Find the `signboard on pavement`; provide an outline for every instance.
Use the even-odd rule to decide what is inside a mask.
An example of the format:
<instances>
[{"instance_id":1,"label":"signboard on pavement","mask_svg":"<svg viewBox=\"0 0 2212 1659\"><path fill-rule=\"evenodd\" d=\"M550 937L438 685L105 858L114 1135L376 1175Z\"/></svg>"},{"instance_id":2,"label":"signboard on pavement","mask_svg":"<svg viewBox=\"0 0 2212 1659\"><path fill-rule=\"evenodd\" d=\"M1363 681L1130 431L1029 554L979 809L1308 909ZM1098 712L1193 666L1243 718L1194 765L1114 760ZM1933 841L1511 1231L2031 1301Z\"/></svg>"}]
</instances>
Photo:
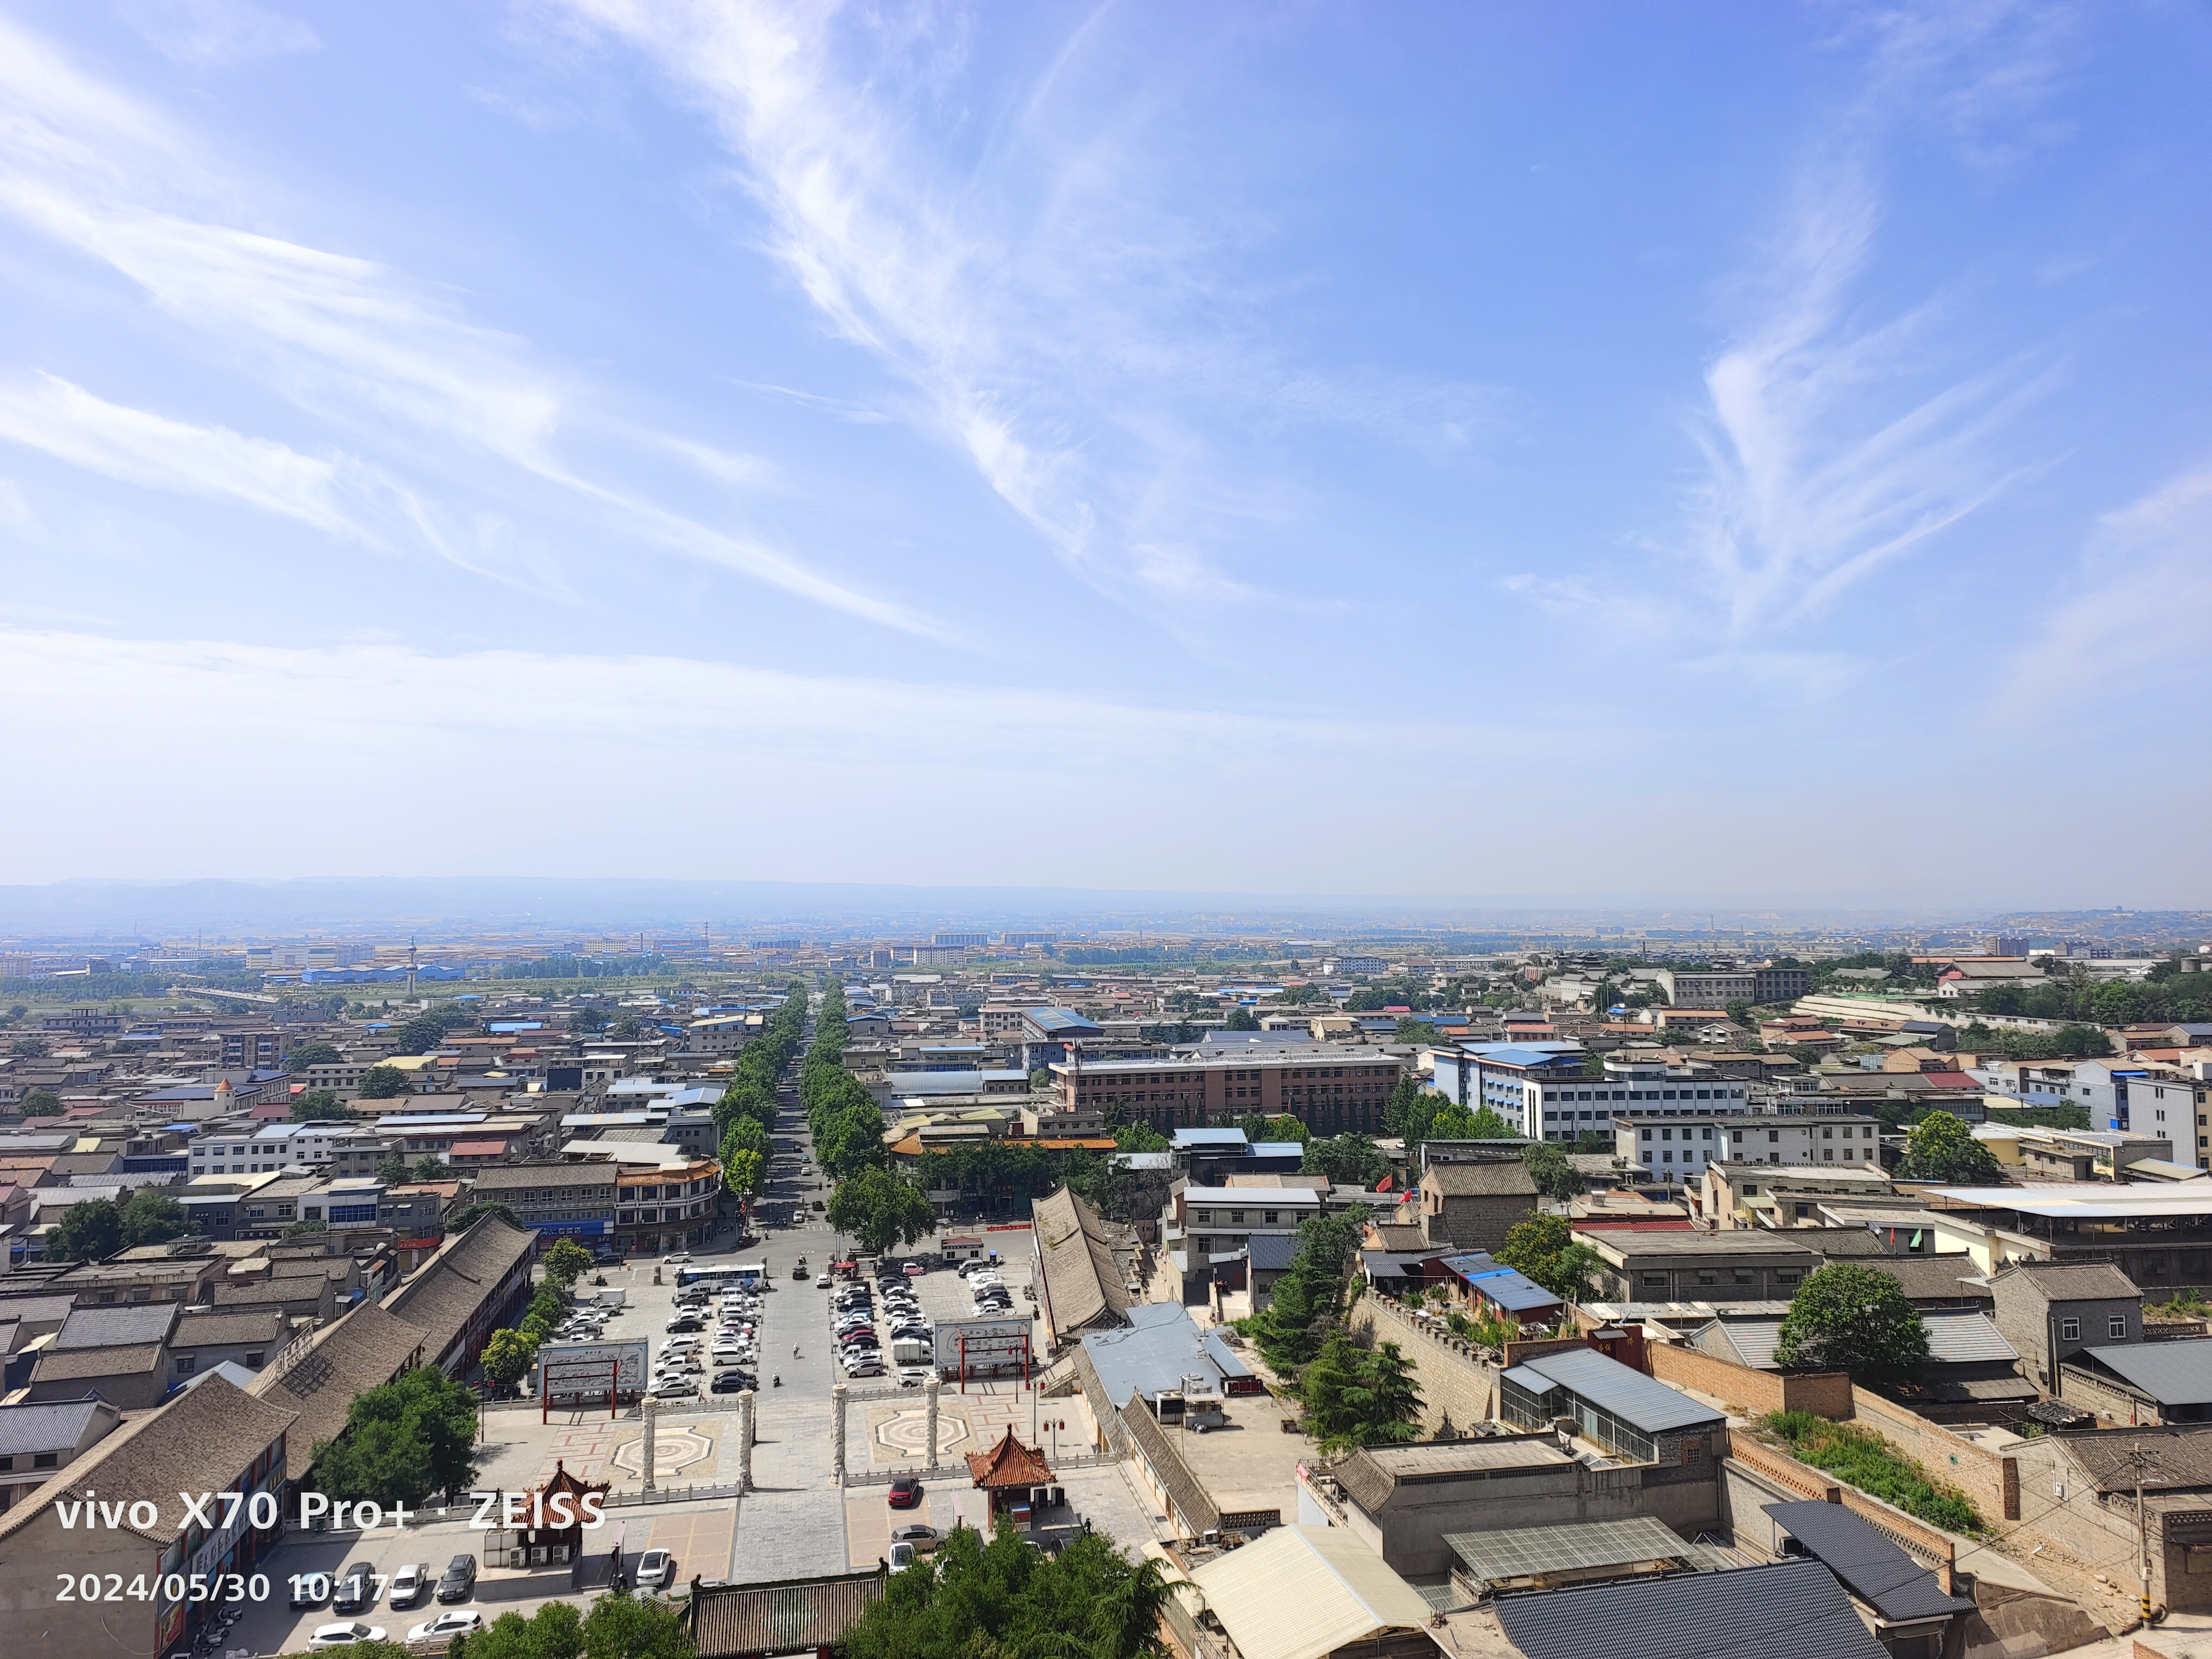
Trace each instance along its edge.
<instances>
[{"instance_id":1,"label":"signboard on pavement","mask_svg":"<svg viewBox=\"0 0 2212 1659\"><path fill-rule=\"evenodd\" d=\"M1032 1323L1027 1318L1001 1317L939 1322L933 1329L934 1364L940 1372L975 1372L1003 1366L1022 1366L1029 1358Z\"/></svg>"},{"instance_id":2,"label":"signboard on pavement","mask_svg":"<svg viewBox=\"0 0 2212 1659\"><path fill-rule=\"evenodd\" d=\"M611 1368L617 1394L640 1395L647 1385L648 1348L645 1340L634 1340L549 1346L539 1350L541 1397L550 1399L566 1395L605 1396Z\"/></svg>"}]
</instances>

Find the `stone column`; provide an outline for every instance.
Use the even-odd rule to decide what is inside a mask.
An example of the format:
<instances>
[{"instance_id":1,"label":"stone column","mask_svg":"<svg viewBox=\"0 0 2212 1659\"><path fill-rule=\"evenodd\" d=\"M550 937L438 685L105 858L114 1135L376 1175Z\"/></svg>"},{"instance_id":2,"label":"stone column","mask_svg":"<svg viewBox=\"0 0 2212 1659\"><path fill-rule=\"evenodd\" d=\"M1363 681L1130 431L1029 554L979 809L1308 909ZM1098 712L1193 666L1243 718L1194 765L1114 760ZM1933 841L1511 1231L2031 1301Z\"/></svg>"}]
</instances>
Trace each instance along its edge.
<instances>
[{"instance_id":1,"label":"stone column","mask_svg":"<svg viewBox=\"0 0 2212 1659\"><path fill-rule=\"evenodd\" d=\"M847 1420L848 1388L844 1382L833 1384L831 1394L832 1419L831 1428L834 1477L841 1490L844 1483L847 1463Z\"/></svg>"},{"instance_id":2,"label":"stone column","mask_svg":"<svg viewBox=\"0 0 2212 1659\"><path fill-rule=\"evenodd\" d=\"M926 1382L926 1399L927 1465L933 1471L939 1467L939 1401L940 1379L933 1374Z\"/></svg>"},{"instance_id":3,"label":"stone column","mask_svg":"<svg viewBox=\"0 0 2212 1659\"><path fill-rule=\"evenodd\" d=\"M643 1428L641 1448L641 1465L643 1490L649 1492L655 1490L655 1431L658 1401L648 1392L641 1401L641 1415Z\"/></svg>"},{"instance_id":4,"label":"stone column","mask_svg":"<svg viewBox=\"0 0 2212 1659\"><path fill-rule=\"evenodd\" d=\"M747 1389L739 1395L738 1420L738 1484L739 1496L747 1493L751 1490L751 1463L757 1395L754 1390Z\"/></svg>"}]
</instances>

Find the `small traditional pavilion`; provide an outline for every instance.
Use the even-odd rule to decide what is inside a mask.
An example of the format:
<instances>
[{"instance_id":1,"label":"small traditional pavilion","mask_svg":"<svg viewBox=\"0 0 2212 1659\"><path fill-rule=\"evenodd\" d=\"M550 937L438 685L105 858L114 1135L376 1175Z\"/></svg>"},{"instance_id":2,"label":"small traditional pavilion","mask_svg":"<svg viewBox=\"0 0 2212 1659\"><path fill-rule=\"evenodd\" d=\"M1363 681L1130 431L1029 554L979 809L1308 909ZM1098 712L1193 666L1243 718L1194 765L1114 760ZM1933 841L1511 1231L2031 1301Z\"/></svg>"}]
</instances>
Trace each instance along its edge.
<instances>
[{"instance_id":1,"label":"small traditional pavilion","mask_svg":"<svg viewBox=\"0 0 2212 1659\"><path fill-rule=\"evenodd\" d=\"M1054 1477L1042 1453L1019 1443L1010 1426L998 1443L988 1451L969 1454L966 1460L975 1487L987 1492L992 1510L1028 1503L1033 1491L1051 1486Z\"/></svg>"},{"instance_id":2,"label":"small traditional pavilion","mask_svg":"<svg viewBox=\"0 0 2212 1659\"><path fill-rule=\"evenodd\" d=\"M576 1561L584 1544L584 1498L595 1493L604 1506L611 1482L590 1483L568 1472L562 1461L556 1460L556 1469L532 1495L520 1534L531 1565L556 1565ZM556 1495L565 1495L565 1503L554 1504Z\"/></svg>"}]
</instances>

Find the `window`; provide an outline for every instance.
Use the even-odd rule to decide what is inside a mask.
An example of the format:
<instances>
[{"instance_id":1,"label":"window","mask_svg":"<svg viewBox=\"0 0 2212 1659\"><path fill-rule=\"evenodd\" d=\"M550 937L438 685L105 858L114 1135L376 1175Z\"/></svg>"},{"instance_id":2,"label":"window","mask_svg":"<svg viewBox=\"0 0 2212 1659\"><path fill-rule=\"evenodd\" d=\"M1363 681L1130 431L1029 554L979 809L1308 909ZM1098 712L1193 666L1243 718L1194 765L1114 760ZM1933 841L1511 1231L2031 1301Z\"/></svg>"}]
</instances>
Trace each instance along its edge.
<instances>
[{"instance_id":1,"label":"window","mask_svg":"<svg viewBox=\"0 0 2212 1659\"><path fill-rule=\"evenodd\" d=\"M43 1452L33 1455L33 1468L57 1468L59 1465L59 1454L56 1452Z\"/></svg>"},{"instance_id":2,"label":"window","mask_svg":"<svg viewBox=\"0 0 2212 1659\"><path fill-rule=\"evenodd\" d=\"M179 1376L190 1376L196 1368L196 1356L187 1355L180 1355L176 1358L176 1371Z\"/></svg>"},{"instance_id":3,"label":"window","mask_svg":"<svg viewBox=\"0 0 2212 1659\"><path fill-rule=\"evenodd\" d=\"M1757 1196L1759 1193L1758 1186L1754 1183L1746 1183L1742 1189L1744 1195L1748 1196Z\"/></svg>"},{"instance_id":4,"label":"window","mask_svg":"<svg viewBox=\"0 0 2212 1659\"><path fill-rule=\"evenodd\" d=\"M1270 1210L1264 1212L1266 1224L1271 1225L1279 1224L1279 1212Z\"/></svg>"},{"instance_id":5,"label":"window","mask_svg":"<svg viewBox=\"0 0 2212 1659\"><path fill-rule=\"evenodd\" d=\"M250 1369L258 1370L264 1364L265 1351L249 1351L245 1357L245 1362Z\"/></svg>"},{"instance_id":6,"label":"window","mask_svg":"<svg viewBox=\"0 0 2212 1659\"><path fill-rule=\"evenodd\" d=\"M1664 1288L1668 1282L1668 1275L1663 1272L1645 1272L1641 1276L1644 1285L1649 1288Z\"/></svg>"},{"instance_id":7,"label":"window","mask_svg":"<svg viewBox=\"0 0 2212 1659\"><path fill-rule=\"evenodd\" d=\"M2116 1340L2126 1340L2128 1332L2127 1321L2124 1316L2115 1316L2110 1317L2108 1328L2110 1337Z\"/></svg>"},{"instance_id":8,"label":"window","mask_svg":"<svg viewBox=\"0 0 2212 1659\"><path fill-rule=\"evenodd\" d=\"M2067 1317L2060 1320L2060 1336L2063 1340L2077 1340L2080 1336L2080 1322L2078 1318Z\"/></svg>"}]
</instances>

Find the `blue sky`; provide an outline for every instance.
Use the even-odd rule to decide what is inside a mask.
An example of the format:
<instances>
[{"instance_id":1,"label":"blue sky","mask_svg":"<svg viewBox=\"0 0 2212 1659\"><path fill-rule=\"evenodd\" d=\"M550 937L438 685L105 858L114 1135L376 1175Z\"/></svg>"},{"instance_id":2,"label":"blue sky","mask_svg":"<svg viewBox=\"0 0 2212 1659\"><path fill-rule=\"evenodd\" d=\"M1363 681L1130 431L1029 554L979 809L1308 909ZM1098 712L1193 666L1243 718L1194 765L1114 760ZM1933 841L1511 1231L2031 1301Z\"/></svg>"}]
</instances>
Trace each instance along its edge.
<instances>
[{"instance_id":1,"label":"blue sky","mask_svg":"<svg viewBox=\"0 0 2212 1659\"><path fill-rule=\"evenodd\" d=\"M2212 591L2212 366L2206 297L2212 24L2193 6L793 8L677 0L346 4L330 0L0 0L0 684L14 760L34 777L0 839L12 880L96 875L605 874L1393 893L1654 895L1739 902L2212 903L2201 764Z\"/></svg>"}]
</instances>

